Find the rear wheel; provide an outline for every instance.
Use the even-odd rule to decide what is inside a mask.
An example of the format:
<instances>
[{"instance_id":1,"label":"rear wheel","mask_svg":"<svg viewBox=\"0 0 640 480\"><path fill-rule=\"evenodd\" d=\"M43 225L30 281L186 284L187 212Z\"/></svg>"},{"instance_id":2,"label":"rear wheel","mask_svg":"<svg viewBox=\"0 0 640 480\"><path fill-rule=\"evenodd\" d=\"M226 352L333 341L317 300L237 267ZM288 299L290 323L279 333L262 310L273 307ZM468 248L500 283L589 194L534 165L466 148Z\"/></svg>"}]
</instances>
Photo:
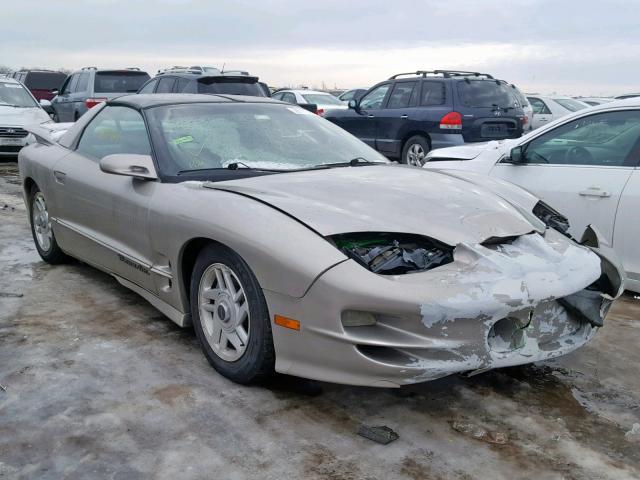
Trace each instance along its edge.
<instances>
[{"instance_id":1,"label":"rear wheel","mask_svg":"<svg viewBox=\"0 0 640 480\"><path fill-rule=\"evenodd\" d=\"M68 256L62 251L58 245L53 231L46 201L44 195L36 185L31 189L30 203L30 212L31 228L33 239L39 254L44 261L51 264L59 264L68 261Z\"/></svg>"},{"instance_id":2,"label":"rear wheel","mask_svg":"<svg viewBox=\"0 0 640 480\"><path fill-rule=\"evenodd\" d=\"M424 136L416 135L408 139L404 144L400 161L401 163L419 167L423 166L426 161L426 156L430 149L428 141Z\"/></svg>"},{"instance_id":3,"label":"rear wheel","mask_svg":"<svg viewBox=\"0 0 640 480\"><path fill-rule=\"evenodd\" d=\"M267 305L258 282L248 266L239 256L229 249L221 246L209 245L203 249L196 261L192 275L190 296L192 317L196 334L207 360L219 373L236 382L245 384L263 380L274 372L275 356L269 315Z\"/></svg>"}]
</instances>

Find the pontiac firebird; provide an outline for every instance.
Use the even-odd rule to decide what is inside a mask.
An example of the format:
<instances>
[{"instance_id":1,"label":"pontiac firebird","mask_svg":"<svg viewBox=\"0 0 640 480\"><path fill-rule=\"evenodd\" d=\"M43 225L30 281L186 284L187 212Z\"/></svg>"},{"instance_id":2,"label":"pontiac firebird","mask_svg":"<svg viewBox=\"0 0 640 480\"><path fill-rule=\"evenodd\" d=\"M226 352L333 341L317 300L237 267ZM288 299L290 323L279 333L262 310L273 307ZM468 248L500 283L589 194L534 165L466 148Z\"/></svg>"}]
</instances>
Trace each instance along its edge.
<instances>
[{"instance_id":1,"label":"pontiac firebird","mask_svg":"<svg viewBox=\"0 0 640 480\"><path fill-rule=\"evenodd\" d=\"M206 358L219 373L239 383L254 382L276 372L338 383L390 387L434 379L457 372L473 372L542 360L568 353L588 342L602 325L610 304L622 292L624 277L616 258L594 229L588 228L579 244L564 234L569 226L560 214L522 189L499 180L461 172L431 171L394 164L337 126L298 107L262 98L190 95L133 95L111 100L92 109L73 125L42 125L31 128L32 142L20 152L19 164L35 245L43 260L56 265L73 257L109 273L181 326L193 326Z\"/></svg>"}]
</instances>

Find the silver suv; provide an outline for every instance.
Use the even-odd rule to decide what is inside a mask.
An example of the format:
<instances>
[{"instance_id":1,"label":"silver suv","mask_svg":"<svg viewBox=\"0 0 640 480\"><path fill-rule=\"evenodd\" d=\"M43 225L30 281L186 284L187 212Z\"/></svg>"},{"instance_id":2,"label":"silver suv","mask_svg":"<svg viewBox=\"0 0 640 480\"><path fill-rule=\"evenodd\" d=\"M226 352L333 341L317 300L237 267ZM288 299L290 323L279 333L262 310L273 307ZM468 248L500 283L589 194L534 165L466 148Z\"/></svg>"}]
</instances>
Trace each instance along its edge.
<instances>
[{"instance_id":1,"label":"silver suv","mask_svg":"<svg viewBox=\"0 0 640 480\"><path fill-rule=\"evenodd\" d=\"M109 99L128 94L135 93L150 77L148 73L136 68L129 68L118 70L99 70L95 67L85 67L71 74L51 101L54 112L54 120L58 122L74 122L89 109L96 105Z\"/></svg>"}]
</instances>

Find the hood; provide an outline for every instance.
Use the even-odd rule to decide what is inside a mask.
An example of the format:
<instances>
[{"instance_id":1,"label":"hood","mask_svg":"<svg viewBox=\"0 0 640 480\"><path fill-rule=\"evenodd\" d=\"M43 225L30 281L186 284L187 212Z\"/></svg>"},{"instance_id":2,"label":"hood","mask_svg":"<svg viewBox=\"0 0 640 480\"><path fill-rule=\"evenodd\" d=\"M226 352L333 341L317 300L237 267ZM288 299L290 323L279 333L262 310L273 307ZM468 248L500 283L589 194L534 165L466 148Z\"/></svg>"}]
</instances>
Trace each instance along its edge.
<instances>
[{"instance_id":1,"label":"hood","mask_svg":"<svg viewBox=\"0 0 640 480\"><path fill-rule=\"evenodd\" d=\"M8 106L4 106L0 105L0 126L4 126L23 127L30 124L35 124L45 122L51 120L48 114L42 109L38 107L28 108L19 108Z\"/></svg>"},{"instance_id":2,"label":"hood","mask_svg":"<svg viewBox=\"0 0 640 480\"><path fill-rule=\"evenodd\" d=\"M507 139L505 140L484 142L480 143L474 143L458 146L432 150L427 156L427 158L443 158L463 160L472 160L485 151L494 150L508 150L515 141L512 139Z\"/></svg>"},{"instance_id":3,"label":"hood","mask_svg":"<svg viewBox=\"0 0 640 480\"><path fill-rule=\"evenodd\" d=\"M432 170L396 165L350 167L269 175L224 182L205 183L206 187L235 193L250 197L270 205L301 221L324 236L342 233L374 231L381 232L413 233L428 236L453 246L461 242L480 243L492 237L507 237L530 233L536 229L515 207L499 196L466 180Z\"/></svg>"}]
</instances>

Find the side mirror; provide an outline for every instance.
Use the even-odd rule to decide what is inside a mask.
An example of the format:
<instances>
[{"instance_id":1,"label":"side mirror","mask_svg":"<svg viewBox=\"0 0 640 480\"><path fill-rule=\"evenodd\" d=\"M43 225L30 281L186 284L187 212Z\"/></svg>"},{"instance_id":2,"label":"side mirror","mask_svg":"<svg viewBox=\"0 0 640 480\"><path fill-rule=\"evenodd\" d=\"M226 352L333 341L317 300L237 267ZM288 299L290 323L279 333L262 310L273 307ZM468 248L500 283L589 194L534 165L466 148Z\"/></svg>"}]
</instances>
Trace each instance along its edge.
<instances>
[{"instance_id":1,"label":"side mirror","mask_svg":"<svg viewBox=\"0 0 640 480\"><path fill-rule=\"evenodd\" d=\"M509 158L507 159L507 163L511 163L517 165L526 163L526 159L524 150L523 146L518 146L511 149Z\"/></svg>"},{"instance_id":2,"label":"side mirror","mask_svg":"<svg viewBox=\"0 0 640 480\"><path fill-rule=\"evenodd\" d=\"M59 95L60 91L57 89L54 90L53 91L52 89L51 94L55 96L58 95Z\"/></svg>"},{"instance_id":3,"label":"side mirror","mask_svg":"<svg viewBox=\"0 0 640 480\"><path fill-rule=\"evenodd\" d=\"M52 105L50 101L46 99L41 99L39 102L39 104L43 107L51 107L51 105Z\"/></svg>"},{"instance_id":4,"label":"side mirror","mask_svg":"<svg viewBox=\"0 0 640 480\"><path fill-rule=\"evenodd\" d=\"M158 179L153 161L150 155L127 154L113 154L103 157L99 164L101 171L112 174L132 177L145 180L154 180Z\"/></svg>"},{"instance_id":5,"label":"side mirror","mask_svg":"<svg viewBox=\"0 0 640 480\"><path fill-rule=\"evenodd\" d=\"M350 99L348 103L348 107L357 111L359 109L358 105L358 101L355 99Z\"/></svg>"}]
</instances>

